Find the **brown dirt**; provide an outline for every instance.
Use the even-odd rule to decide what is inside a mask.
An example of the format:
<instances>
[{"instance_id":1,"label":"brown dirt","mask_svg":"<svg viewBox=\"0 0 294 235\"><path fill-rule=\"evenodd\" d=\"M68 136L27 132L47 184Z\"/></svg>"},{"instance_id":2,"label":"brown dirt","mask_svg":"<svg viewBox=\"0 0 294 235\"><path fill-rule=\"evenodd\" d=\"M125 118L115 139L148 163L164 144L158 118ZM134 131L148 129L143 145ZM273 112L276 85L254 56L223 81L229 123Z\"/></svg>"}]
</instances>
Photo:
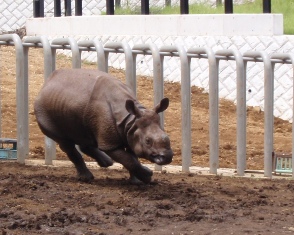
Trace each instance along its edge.
<instances>
[{"instance_id":1,"label":"brown dirt","mask_svg":"<svg viewBox=\"0 0 294 235\"><path fill-rule=\"evenodd\" d=\"M75 170L71 168L33 167L12 163L0 162L0 234L52 234L251 234L290 233L294 231L293 222L293 182L288 180L266 180L180 174L155 173L152 185L135 186L127 184L127 172L114 170L92 170L96 179L90 184L78 182L75 178ZM2 123L1 121L2 137L16 138L15 65L15 54L12 47L0 47L0 64ZM192 161L194 166L208 166L209 143L208 138L208 95L200 88L192 87ZM30 78L29 82L30 118L30 158L44 158L44 138L36 124L32 108L33 101L43 82L43 57L40 49L30 49ZM236 107L231 101L220 100L220 167L236 168ZM248 106L247 119L247 169L263 169L263 112ZM180 86L176 83L165 83L165 96L171 99L170 106L165 113L165 130L170 136L175 154L173 164L181 165ZM280 152L291 152L291 124L275 117L274 150ZM148 107L152 107L152 79L144 77L138 77L138 99ZM69 58L58 56L57 67L71 67ZM124 71L111 69L111 73L124 80ZM57 159L67 159L59 149ZM95 68L94 64L84 62L83 67Z\"/></svg>"}]
</instances>

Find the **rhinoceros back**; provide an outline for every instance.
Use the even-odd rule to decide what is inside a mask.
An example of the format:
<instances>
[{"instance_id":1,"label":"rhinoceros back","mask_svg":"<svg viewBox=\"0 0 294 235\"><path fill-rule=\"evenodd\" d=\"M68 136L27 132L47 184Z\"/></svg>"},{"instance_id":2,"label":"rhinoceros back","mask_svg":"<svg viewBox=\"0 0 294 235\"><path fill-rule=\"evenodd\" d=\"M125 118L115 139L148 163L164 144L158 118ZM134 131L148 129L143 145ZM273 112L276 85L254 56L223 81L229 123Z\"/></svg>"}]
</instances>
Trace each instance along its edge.
<instances>
[{"instance_id":1,"label":"rhinoceros back","mask_svg":"<svg viewBox=\"0 0 294 235\"><path fill-rule=\"evenodd\" d=\"M135 100L135 97L130 89L123 83L106 73L97 70L77 69L67 69L63 70L55 70L44 85L35 102L35 113L39 125L44 134L57 141L66 139L73 142L78 145L90 144L94 146L98 145L100 149L105 150L113 149L119 147L125 143L125 137L123 133L125 132L123 123L127 120L130 115L125 108L125 100L130 99Z\"/></svg>"}]
</instances>

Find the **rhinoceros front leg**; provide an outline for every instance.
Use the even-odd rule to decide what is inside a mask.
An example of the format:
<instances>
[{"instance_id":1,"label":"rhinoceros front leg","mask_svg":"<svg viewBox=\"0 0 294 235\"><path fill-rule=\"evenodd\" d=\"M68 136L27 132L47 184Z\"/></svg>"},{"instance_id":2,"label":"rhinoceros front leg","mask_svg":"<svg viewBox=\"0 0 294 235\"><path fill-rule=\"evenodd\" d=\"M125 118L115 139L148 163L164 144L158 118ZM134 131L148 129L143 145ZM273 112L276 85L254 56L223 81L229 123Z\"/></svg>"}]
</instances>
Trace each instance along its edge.
<instances>
[{"instance_id":1,"label":"rhinoceros front leg","mask_svg":"<svg viewBox=\"0 0 294 235\"><path fill-rule=\"evenodd\" d=\"M75 144L70 142L64 141L58 141L59 145L62 151L64 151L75 166L78 175L78 179L85 182L88 182L94 179L94 177L87 167L81 155L77 150L75 147Z\"/></svg>"},{"instance_id":2,"label":"rhinoceros front leg","mask_svg":"<svg viewBox=\"0 0 294 235\"><path fill-rule=\"evenodd\" d=\"M96 160L99 165L99 166L104 167L108 167L114 164L111 158L106 154L102 151L101 151L97 148L92 147L88 146L79 146L81 151L87 155L91 157Z\"/></svg>"},{"instance_id":3,"label":"rhinoceros front leg","mask_svg":"<svg viewBox=\"0 0 294 235\"><path fill-rule=\"evenodd\" d=\"M108 151L106 152L113 160L119 163L120 163L129 171L131 183L138 183L137 179L145 183L150 183L153 172L148 168L142 165L138 160L136 156L132 153L128 152L123 149L116 149L118 150Z\"/></svg>"}]
</instances>

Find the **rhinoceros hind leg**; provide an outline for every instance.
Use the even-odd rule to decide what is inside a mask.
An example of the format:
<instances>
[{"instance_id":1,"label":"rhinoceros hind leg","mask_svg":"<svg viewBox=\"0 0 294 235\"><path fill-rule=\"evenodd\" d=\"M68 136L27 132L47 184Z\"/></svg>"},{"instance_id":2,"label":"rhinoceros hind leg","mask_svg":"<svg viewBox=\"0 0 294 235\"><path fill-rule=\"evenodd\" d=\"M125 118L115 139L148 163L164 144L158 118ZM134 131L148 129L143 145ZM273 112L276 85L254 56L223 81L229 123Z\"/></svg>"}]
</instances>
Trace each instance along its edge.
<instances>
[{"instance_id":1,"label":"rhinoceros hind leg","mask_svg":"<svg viewBox=\"0 0 294 235\"><path fill-rule=\"evenodd\" d=\"M79 146L81 151L87 155L91 157L96 160L99 165L99 166L104 167L108 167L113 165L113 160L106 154L102 151L97 148L92 147L88 146Z\"/></svg>"},{"instance_id":2,"label":"rhinoceros hind leg","mask_svg":"<svg viewBox=\"0 0 294 235\"><path fill-rule=\"evenodd\" d=\"M78 175L78 179L84 182L89 182L94 179L94 177L87 167L81 155L77 150L75 147L75 144L67 141L58 141L60 147L62 151L64 151L75 166Z\"/></svg>"}]
</instances>

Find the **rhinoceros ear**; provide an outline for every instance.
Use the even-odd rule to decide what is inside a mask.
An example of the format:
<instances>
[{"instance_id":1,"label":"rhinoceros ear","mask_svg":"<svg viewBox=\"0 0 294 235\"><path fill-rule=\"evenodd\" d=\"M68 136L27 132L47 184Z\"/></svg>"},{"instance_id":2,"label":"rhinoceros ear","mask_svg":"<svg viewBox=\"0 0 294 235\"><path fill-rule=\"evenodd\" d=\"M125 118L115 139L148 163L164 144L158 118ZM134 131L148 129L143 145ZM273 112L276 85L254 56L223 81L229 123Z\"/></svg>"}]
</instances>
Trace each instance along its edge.
<instances>
[{"instance_id":1,"label":"rhinoceros ear","mask_svg":"<svg viewBox=\"0 0 294 235\"><path fill-rule=\"evenodd\" d=\"M162 112L168 108L169 104L169 99L167 98L163 98L158 105L154 107L155 112L158 113Z\"/></svg>"},{"instance_id":2,"label":"rhinoceros ear","mask_svg":"<svg viewBox=\"0 0 294 235\"><path fill-rule=\"evenodd\" d=\"M126 100L125 108L126 108L129 113L134 115L137 117L135 118L139 118L141 117L141 113L137 106L135 104L133 100Z\"/></svg>"}]
</instances>

